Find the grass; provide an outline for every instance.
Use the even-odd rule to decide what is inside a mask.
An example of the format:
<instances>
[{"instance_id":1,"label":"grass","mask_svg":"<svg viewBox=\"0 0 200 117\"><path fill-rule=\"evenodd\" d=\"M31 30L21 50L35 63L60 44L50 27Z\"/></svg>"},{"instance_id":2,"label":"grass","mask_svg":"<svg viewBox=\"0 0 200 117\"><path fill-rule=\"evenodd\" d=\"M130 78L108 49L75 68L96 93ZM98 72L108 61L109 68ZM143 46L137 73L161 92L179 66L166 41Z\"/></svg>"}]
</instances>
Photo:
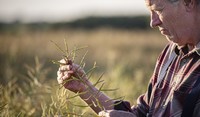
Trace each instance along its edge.
<instances>
[{"instance_id":1,"label":"grass","mask_svg":"<svg viewBox=\"0 0 200 117\"><path fill-rule=\"evenodd\" d=\"M166 42L165 38L156 32L152 31L120 30L108 29L104 28L90 31L82 30L61 30L55 31L51 30L47 31L37 31L33 32L27 31L19 31L16 33L0 33L0 78L0 116L8 117L25 116L62 116L77 117L81 116L85 117L96 116L90 108L86 107L87 105L81 101L79 97L69 99L76 95L62 88L60 89L56 79L56 73L58 66L52 64L51 60L60 60L63 54L52 44L51 40L63 48L64 48L63 40L65 39L68 43L69 48L73 48L74 45L78 47L86 45L88 46L88 52L84 61L86 63L85 70L89 70L93 65L95 61L99 67L93 74L90 79L94 84L102 73L104 73L102 78L105 82L104 89L119 89L112 92L104 90L112 98L124 97L125 100L129 100L134 105L138 96L145 92L149 79L151 76L157 58L163 47L165 46ZM78 52L76 62L81 61L81 57L86 53L82 52ZM75 106L76 105L81 105L81 107Z\"/></svg>"}]
</instances>

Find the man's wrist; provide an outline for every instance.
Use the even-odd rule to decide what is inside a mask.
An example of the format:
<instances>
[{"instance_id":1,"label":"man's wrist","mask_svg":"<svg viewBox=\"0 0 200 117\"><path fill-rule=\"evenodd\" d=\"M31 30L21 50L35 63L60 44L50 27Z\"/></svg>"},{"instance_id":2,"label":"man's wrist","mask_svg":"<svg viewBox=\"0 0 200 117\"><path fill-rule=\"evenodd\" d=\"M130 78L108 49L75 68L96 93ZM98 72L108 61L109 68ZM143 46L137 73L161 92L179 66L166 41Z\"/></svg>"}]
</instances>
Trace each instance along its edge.
<instances>
[{"instance_id":1,"label":"man's wrist","mask_svg":"<svg viewBox=\"0 0 200 117\"><path fill-rule=\"evenodd\" d=\"M132 111L131 108L130 103L126 101L120 100L118 100L114 102L114 110L120 110L127 111L131 112Z\"/></svg>"}]
</instances>

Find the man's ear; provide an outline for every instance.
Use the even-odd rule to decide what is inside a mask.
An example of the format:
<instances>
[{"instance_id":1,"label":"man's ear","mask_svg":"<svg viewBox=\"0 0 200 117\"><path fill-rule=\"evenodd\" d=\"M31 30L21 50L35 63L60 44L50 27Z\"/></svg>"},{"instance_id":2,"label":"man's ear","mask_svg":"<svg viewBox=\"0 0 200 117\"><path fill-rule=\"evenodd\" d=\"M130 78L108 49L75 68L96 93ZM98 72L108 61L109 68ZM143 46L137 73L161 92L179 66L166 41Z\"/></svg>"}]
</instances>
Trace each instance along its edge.
<instances>
[{"instance_id":1,"label":"man's ear","mask_svg":"<svg viewBox=\"0 0 200 117\"><path fill-rule=\"evenodd\" d=\"M194 0L183 0L184 4L186 8L186 11L190 11L196 7L197 3L196 2L198 1Z\"/></svg>"}]
</instances>

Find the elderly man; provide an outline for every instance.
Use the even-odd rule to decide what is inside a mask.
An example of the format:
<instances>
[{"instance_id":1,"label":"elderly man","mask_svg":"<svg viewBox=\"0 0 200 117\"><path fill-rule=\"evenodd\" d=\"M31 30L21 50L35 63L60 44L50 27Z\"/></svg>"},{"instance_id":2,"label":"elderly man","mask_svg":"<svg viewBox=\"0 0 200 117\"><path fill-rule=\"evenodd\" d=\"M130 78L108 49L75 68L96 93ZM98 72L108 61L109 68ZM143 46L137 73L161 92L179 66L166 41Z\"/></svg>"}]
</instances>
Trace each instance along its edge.
<instances>
[{"instance_id":1,"label":"elderly man","mask_svg":"<svg viewBox=\"0 0 200 117\"><path fill-rule=\"evenodd\" d=\"M80 69L78 65L69 62L69 64L61 66L58 71L58 82L63 84L65 88L70 90L74 92L83 92L87 90L85 84L90 87L92 92L87 92L80 95L83 100L90 105L93 110L101 116L108 117L167 117L179 117L181 116L200 117L200 98L198 96L200 88L200 46L200 0L145 0L146 4L150 11L151 15L151 19L150 26L153 28L158 27L161 33L169 40L169 44L164 48L157 61L154 72L150 80L147 92L139 97L137 101L137 105L130 107L129 103L125 101L106 101L111 99L101 92L99 93L97 89L87 79L87 77L82 69ZM77 73L86 82L84 84L78 81L72 81L65 83L63 83L64 80L69 79L73 76L77 77ZM99 107L94 106L93 102L97 103L96 99L103 107L104 111ZM65 59L60 61L63 63L66 63ZM97 95L95 97L90 95L95 94Z\"/></svg>"}]
</instances>

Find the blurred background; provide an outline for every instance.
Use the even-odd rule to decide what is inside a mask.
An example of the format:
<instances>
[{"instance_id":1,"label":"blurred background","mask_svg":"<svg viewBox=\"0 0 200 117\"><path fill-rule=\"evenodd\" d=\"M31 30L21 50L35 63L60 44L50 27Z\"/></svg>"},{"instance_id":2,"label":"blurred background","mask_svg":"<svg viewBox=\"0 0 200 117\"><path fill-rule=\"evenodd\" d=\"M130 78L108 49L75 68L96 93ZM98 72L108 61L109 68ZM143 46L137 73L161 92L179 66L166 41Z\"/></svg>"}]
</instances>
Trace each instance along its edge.
<instances>
[{"instance_id":1,"label":"blurred background","mask_svg":"<svg viewBox=\"0 0 200 117\"><path fill-rule=\"evenodd\" d=\"M164 37L160 35L158 31L149 28L149 12L145 5L144 0L0 0L0 89L0 116L8 117L13 116L53 116L57 115L66 116L83 116L87 117L92 116L96 116L91 109L75 105L78 104L86 105L78 98L67 99L65 98L75 95L57 85L56 74L59 65L53 64L52 60L58 61L63 58L62 50L65 51L66 41L69 49L72 50L81 47L86 46L88 47L76 52L75 62L78 64L84 56L85 65L84 69L87 71L91 69L94 63L97 63L98 68L92 71L91 81L95 83L101 75L100 74L104 73L103 77L105 89L119 89L112 91L104 91L111 97L120 99L129 100L132 104L136 104L137 97L146 91L149 79L154 69L155 62L157 58L167 42ZM103 86L99 83L97 87ZM83 56L87 51L87 55Z\"/></svg>"},{"instance_id":2,"label":"blurred background","mask_svg":"<svg viewBox=\"0 0 200 117\"><path fill-rule=\"evenodd\" d=\"M52 0L1 0L0 9L0 16L1 14L0 20L4 22L11 22L15 21L24 22L67 22L78 19L83 18L94 16L94 17L103 16L101 17L123 16L145 15L149 12L145 7L144 1L136 0L138 1L128 0L125 1L121 0L100 0L102 1L94 0L56 0L58 1Z\"/></svg>"}]
</instances>

